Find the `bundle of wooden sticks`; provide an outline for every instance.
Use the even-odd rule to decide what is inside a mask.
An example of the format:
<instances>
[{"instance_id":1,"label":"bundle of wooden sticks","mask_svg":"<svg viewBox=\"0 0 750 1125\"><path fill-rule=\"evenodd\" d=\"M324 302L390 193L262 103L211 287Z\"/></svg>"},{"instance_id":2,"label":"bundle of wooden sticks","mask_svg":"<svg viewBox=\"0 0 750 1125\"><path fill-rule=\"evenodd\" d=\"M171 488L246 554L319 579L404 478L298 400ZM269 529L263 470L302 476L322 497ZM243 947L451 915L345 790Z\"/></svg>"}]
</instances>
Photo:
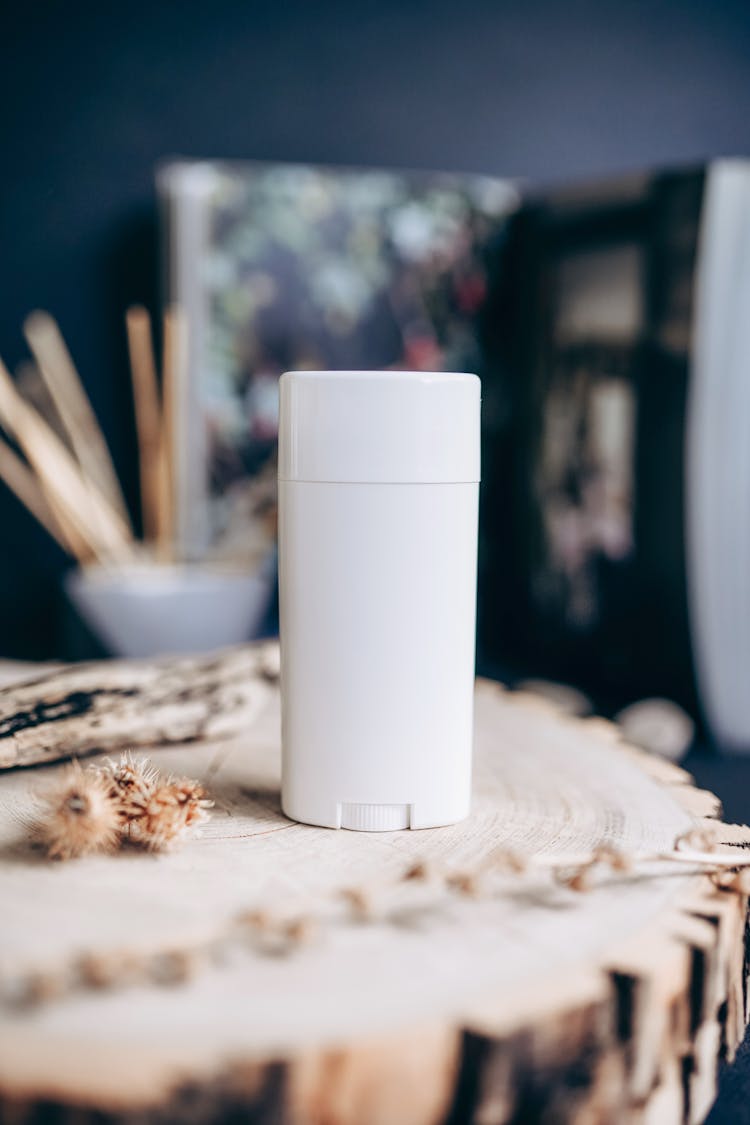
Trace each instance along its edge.
<instances>
[{"instance_id":1,"label":"bundle of wooden sticks","mask_svg":"<svg viewBox=\"0 0 750 1125\"><path fill-rule=\"evenodd\" d=\"M137 540L107 444L75 366L55 320L45 312L33 312L24 323L24 333L33 357L14 382L0 359L0 422L8 438L0 437L0 477L59 545L82 564L94 562L111 565L131 561L144 547ZM132 377L139 451L143 538L157 559L166 563L174 557L175 526L174 419L178 388L184 379L187 348L185 321L176 308L164 314L161 394L158 384L151 320L145 307L132 307L125 316Z\"/></svg>"}]
</instances>

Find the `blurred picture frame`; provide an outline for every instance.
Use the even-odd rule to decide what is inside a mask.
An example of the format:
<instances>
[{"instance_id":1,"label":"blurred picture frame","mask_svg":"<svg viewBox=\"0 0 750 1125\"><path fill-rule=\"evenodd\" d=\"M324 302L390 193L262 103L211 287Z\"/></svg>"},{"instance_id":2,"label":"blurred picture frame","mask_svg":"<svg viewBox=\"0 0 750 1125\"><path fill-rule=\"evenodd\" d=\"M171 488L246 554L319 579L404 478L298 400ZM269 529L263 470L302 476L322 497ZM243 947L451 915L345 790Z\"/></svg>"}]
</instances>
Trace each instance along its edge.
<instances>
[{"instance_id":1,"label":"blurred picture frame","mask_svg":"<svg viewBox=\"0 0 750 1125\"><path fill-rule=\"evenodd\" d=\"M239 542L254 514L258 479L272 479L277 432L277 382L283 370L306 368L344 369L477 370L481 364L476 322L487 288L486 251L519 203L519 191L511 181L487 176L266 163L171 160L158 169L157 183L161 206L166 299L184 312L189 336L183 386L179 388L174 417L177 538L183 558L196 558Z\"/></svg>"}]
</instances>

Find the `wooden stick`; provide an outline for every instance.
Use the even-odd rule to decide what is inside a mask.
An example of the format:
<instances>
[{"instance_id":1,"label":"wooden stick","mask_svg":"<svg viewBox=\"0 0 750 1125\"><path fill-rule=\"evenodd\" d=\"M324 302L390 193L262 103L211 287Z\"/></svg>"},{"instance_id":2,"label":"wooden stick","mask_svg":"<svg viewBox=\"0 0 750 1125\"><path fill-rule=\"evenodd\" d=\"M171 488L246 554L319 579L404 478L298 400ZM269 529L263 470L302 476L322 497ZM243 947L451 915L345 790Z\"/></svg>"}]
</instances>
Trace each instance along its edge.
<instances>
[{"instance_id":1,"label":"wooden stick","mask_svg":"<svg viewBox=\"0 0 750 1125\"><path fill-rule=\"evenodd\" d=\"M274 658L276 646L273 642L242 646L199 657L132 661L110 660L69 665L35 674L33 679L0 690L0 769L49 762L71 756L79 757L140 746L220 739L248 731L271 696L271 683L267 671L267 652Z\"/></svg>"},{"instance_id":2,"label":"wooden stick","mask_svg":"<svg viewBox=\"0 0 750 1125\"><path fill-rule=\"evenodd\" d=\"M54 402L36 363L32 360L27 360L18 365L15 372L15 387L22 397L41 417L70 453L73 453L68 433L60 417ZM56 513L52 512L49 502L45 497L44 487L34 475L30 473L40 499L45 505L55 523L68 544L68 552L76 557L81 563L89 561L95 557L89 544L79 533L58 505ZM19 460L21 465L25 468L25 463Z\"/></svg>"},{"instance_id":3,"label":"wooden stick","mask_svg":"<svg viewBox=\"0 0 750 1125\"><path fill-rule=\"evenodd\" d=\"M74 555L80 562L84 562L91 557L91 552L83 541L66 531L53 513L37 479L29 468L5 440L0 437L0 476L7 486L30 513L66 553Z\"/></svg>"},{"instance_id":4,"label":"wooden stick","mask_svg":"<svg viewBox=\"0 0 750 1125\"><path fill-rule=\"evenodd\" d=\"M41 416L47 424L73 453L68 433L60 417L51 395L36 363L31 358L18 364L14 372L14 381L16 388L22 396Z\"/></svg>"},{"instance_id":5,"label":"wooden stick","mask_svg":"<svg viewBox=\"0 0 750 1125\"><path fill-rule=\"evenodd\" d=\"M29 463L36 472L50 505L67 528L70 523L89 546L99 560L120 561L133 555L131 541L127 527L96 488L84 479L73 457L39 415L19 395L4 364L0 360L0 422L23 449Z\"/></svg>"},{"instance_id":6,"label":"wooden stick","mask_svg":"<svg viewBox=\"0 0 750 1125\"><path fill-rule=\"evenodd\" d=\"M61 418L49 388L37 365L32 359L19 365L15 374L15 387L29 406L33 408L75 459L75 453L68 430ZM65 528L65 532L75 547L74 554L83 558L92 559L92 551L87 542L83 539L58 505L56 518L59 525Z\"/></svg>"},{"instance_id":7,"label":"wooden stick","mask_svg":"<svg viewBox=\"0 0 750 1125\"><path fill-rule=\"evenodd\" d=\"M58 326L49 314L38 311L31 314L24 323L24 333L63 423L70 437L71 444L83 472L99 489L132 534L128 511L105 439Z\"/></svg>"},{"instance_id":8,"label":"wooden stick","mask_svg":"<svg viewBox=\"0 0 750 1125\"><path fill-rule=\"evenodd\" d=\"M157 554L162 561L172 561L175 556L176 518L176 496L177 420L176 413L184 396L185 389L183 385L186 357L186 325L179 309L173 306L164 312L163 326L162 395L162 420L163 462L161 514Z\"/></svg>"},{"instance_id":9,"label":"wooden stick","mask_svg":"<svg viewBox=\"0 0 750 1125\"><path fill-rule=\"evenodd\" d=\"M161 498L165 471L162 429L163 422L159 399L150 316L143 306L135 306L127 310L126 321L139 449L141 498L144 538L151 541L157 540L161 525Z\"/></svg>"}]
</instances>

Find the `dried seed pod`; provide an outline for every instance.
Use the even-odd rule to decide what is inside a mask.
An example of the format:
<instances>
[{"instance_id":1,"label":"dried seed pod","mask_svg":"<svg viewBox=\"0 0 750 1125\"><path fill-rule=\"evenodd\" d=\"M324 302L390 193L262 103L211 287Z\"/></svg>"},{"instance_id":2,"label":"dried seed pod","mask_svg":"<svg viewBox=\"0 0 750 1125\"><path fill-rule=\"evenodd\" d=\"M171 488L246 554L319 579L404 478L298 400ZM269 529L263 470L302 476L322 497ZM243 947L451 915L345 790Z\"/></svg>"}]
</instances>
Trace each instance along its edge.
<instances>
[{"instance_id":1,"label":"dried seed pod","mask_svg":"<svg viewBox=\"0 0 750 1125\"><path fill-rule=\"evenodd\" d=\"M731 891L739 894L750 895L750 870L746 868L740 870L732 869L717 870L711 873L711 880L719 889Z\"/></svg>"},{"instance_id":2,"label":"dried seed pod","mask_svg":"<svg viewBox=\"0 0 750 1125\"><path fill-rule=\"evenodd\" d=\"M144 958L135 951L86 952L77 959L74 968L79 981L85 987L95 989L105 989L118 987L141 979L144 972Z\"/></svg>"},{"instance_id":3,"label":"dried seed pod","mask_svg":"<svg viewBox=\"0 0 750 1125\"><path fill-rule=\"evenodd\" d=\"M744 868L736 872L734 881L731 885L731 889L738 893L746 895L750 895L750 869Z\"/></svg>"},{"instance_id":4,"label":"dried seed pod","mask_svg":"<svg viewBox=\"0 0 750 1125\"><path fill-rule=\"evenodd\" d=\"M141 816L150 797L156 788L159 780L159 771L146 759L138 758L130 752L122 755L117 762L109 761L98 771L110 782L113 795L119 803L126 831L132 821Z\"/></svg>"},{"instance_id":5,"label":"dried seed pod","mask_svg":"<svg viewBox=\"0 0 750 1125\"><path fill-rule=\"evenodd\" d=\"M446 880L446 884L450 889L463 896L473 898L478 898L481 893L481 883L479 874L476 872L456 872L450 874Z\"/></svg>"},{"instance_id":6,"label":"dried seed pod","mask_svg":"<svg viewBox=\"0 0 750 1125\"><path fill-rule=\"evenodd\" d=\"M314 918L307 916L302 916L288 921L284 928L285 935L291 947L297 947L310 944L317 936L319 927L317 922Z\"/></svg>"},{"instance_id":7,"label":"dried seed pod","mask_svg":"<svg viewBox=\"0 0 750 1125\"><path fill-rule=\"evenodd\" d=\"M592 863L599 864L609 867L614 872L626 873L632 870L632 860L624 853L609 845L601 845L595 849L592 855Z\"/></svg>"},{"instance_id":8,"label":"dried seed pod","mask_svg":"<svg viewBox=\"0 0 750 1125\"><path fill-rule=\"evenodd\" d=\"M433 865L425 861L417 861L407 869L402 876L402 882L412 881L427 882L433 879L436 873Z\"/></svg>"},{"instance_id":9,"label":"dried seed pod","mask_svg":"<svg viewBox=\"0 0 750 1125\"><path fill-rule=\"evenodd\" d=\"M527 858L508 848L501 847L494 850L489 857L489 866L495 870L502 873L523 874L528 870L529 863Z\"/></svg>"},{"instance_id":10,"label":"dried seed pod","mask_svg":"<svg viewBox=\"0 0 750 1125\"><path fill-rule=\"evenodd\" d=\"M677 837L674 843L674 850L690 850L711 853L716 851L720 843L717 833L717 828L702 826L691 829Z\"/></svg>"},{"instance_id":11,"label":"dried seed pod","mask_svg":"<svg viewBox=\"0 0 750 1125\"><path fill-rule=\"evenodd\" d=\"M79 979L84 986L97 989L106 989L114 984L117 976L117 967L110 957L100 954L88 953L83 955L77 960L76 967Z\"/></svg>"},{"instance_id":12,"label":"dried seed pod","mask_svg":"<svg viewBox=\"0 0 750 1125\"><path fill-rule=\"evenodd\" d=\"M112 850L118 843L122 822L119 806L108 782L100 773L88 770L84 771L78 762L73 762L43 797L44 807L38 827L38 836L50 858L64 860L92 853Z\"/></svg>"},{"instance_id":13,"label":"dried seed pod","mask_svg":"<svg viewBox=\"0 0 750 1125\"><path fill-rule=\"evenodd\" d=\"M25 978L23 986L23 992L24 1004L30 1006L46 1003L59 998L66 992L66 982L64 974L51 971L34 971Z\"/></svg>"},{"instance_id":14,"label":"dried seed pod","mask_svg":"<svg viewBox=\"0 0 750 1125\"><path fill-rule=\"evenodd\" d=\"M158 952L151 959L148 966L150 980L157 984L164 986L172 986L184 983L192 978L197 968L198 957L196 951L185 949L177 949L168 951Z\"/></svg>"},{"instance_id":15,"label":"dried seed pod","mask_svg":"<svg viewBox=\"0 0 750 1125\"><path fill-rule=\"evenodd\" d=\"M271 915L267 910L253 910L243 911L235 917L234 921L236 925L243 929L247 929L258 932L266 932L273 926L273 920Z\"/></svg>"},{"instance_id":16,"label":"dried seed pod","mask_svg":"<svg viewBox=\"0 0 750 1125\"><path fill-rule=\"evenodd\" d=\"M591 887L591 876L593 864L590 860L579 865L554 868L553 873L554 881L561 886L578 893L588 891Z\"/></svg>"},{"instance_id":17,"label":"dried seed pod","mask_svg":"<svg viewBox=\"0 0 750 1125\"><path fill-rule=\"evenodd\" d=\"M167 850L190 828L205 819L208 810L212 805L201 783L188 779L177 779L158 785L149 796L139 816L132 820L130 827L130 838L153 851Z\"/></svg>"},{"instance_id":18,"label":"dried seed pod","mask_svg":"<svg viewBox=\"0 0 750 1125\"><path fill-rule=\"evenodd\" d=\"M22 976L14 975L0 977L0 1007L5 1007L14 1010L21 1010L30 1004L28 988L28 979Z\"/></svg>"},{"instance_id":19,"label":"dried seed pod","mask_svg":"<svg viewBox=\"0 0 750 1125\"><path fill-rule=\"evenodd\" d=\"M562 881L567 888L577 893L582 893L590 890L591 884L591 865L585 865L571 872Z\"/></svg>"},{"instance_id":20,"label":"dried seed pod","mask_svg":"<svg viewBox=\"0 0 750 1125\"><path fill-rule=\"evenodd\" d=\"M204 787L200 782L186 778L170 779L169 784L173 791L177 804L183 811L185 822L185 827L189 828L207 819L207 811L212 808L214 803L209 797Z\"/></svg>"},{"instance_id":21,"label":"dried seed pod","mask_svg":"<svg viewBox=\"0 0 750 1125\"><path fill-rule=\"evenodd\" d=\"M372 919L374 912L374 904L370 893L363 888L354 887L345 889L340 892L340 896L348 905L354 918L360 921L367 921Z\"/></svg>"}]
</instances>

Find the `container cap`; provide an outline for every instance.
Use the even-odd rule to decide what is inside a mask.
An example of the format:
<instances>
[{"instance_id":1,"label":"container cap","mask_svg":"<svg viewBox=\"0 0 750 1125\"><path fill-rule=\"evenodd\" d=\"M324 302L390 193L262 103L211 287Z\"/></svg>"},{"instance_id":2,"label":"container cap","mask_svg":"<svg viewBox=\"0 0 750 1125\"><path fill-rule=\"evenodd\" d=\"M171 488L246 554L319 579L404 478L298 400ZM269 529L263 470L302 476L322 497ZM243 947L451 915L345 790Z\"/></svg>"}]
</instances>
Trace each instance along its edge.
<instances>
[{"instance_id":1,"label":"container cap","mask_svg":"<svg viewBox=\"0 0 750 1125\"><path fill-rule=\"evenodd\" d=\"M279 479L315 482L370 483L472 483L480 480L480 380L473 374L389 371L302 371L283 374L280 384Z\"/></svg>"}]
</instances>

